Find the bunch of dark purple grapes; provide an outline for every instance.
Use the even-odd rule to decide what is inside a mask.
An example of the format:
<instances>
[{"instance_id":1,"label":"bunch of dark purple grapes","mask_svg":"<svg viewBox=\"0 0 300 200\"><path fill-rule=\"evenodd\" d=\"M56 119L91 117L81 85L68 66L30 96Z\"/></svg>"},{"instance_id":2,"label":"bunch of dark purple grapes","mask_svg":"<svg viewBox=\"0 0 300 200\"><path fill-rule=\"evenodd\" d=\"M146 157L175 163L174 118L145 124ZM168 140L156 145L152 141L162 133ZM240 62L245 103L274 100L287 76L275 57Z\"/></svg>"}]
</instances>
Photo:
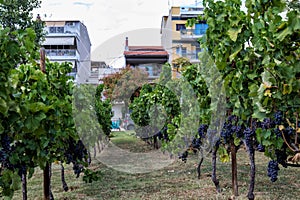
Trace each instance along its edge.
<instances>
[{"instance_id":1,"label":"bunch of dark purple grapes","mask_svg":"<svg viewBox=\"0 0 300 200\"><path fill-rule=\"evenodd\" d=\"M198 129L198 135L195 136L195 138L193 138L192 142L189 146L189 149L193 149L192 150L195 154L200 148L202 143L201 139L205 137L208 129L208 125L206 124L201 124ZM188 161L187 160L188 154L188 150L185 150L183 153L179 154L179 159L180 159L184 162Z\"/></svg>"},{"instance_id":2,"label":"bunch of dark purple grapes","mask_svg":"<svg viewBox=\"0 0 300 200\"><path fill-rule=\"evenodd\" d=\"M269 160L268 167L268 171L267 169L268 177L269 175L271 181L274 182L277 180L278 172L280 170L278 164L279 163L275 160L271 160L270 162Z\"/></svg>"},{"instance_id":3,"label":"bunch of dark purple grapes","mask_svg":"<svg viewBox=\"0 0 300 200\"><path fill-rule=\"evenodd\" d=\"M74 173L78 178L80 174L82 171L83 173L84 166L80 163L88 160L88 152L82 141L82 140L75 141L74 139L70 139L67 144L69 144L68 145L65 151L66 162L67 164L72 163L73 163L73 169Z\"/></svg>"},{"instance_id":4,"label":"bunch of dark purple grapes","mask_svg":"<svg viewBox=\"0 0 300 200\"><path fill-rule=\"evenodd\" d=\"M14 166L10 163L9 158L13 150L11 145L11 138L7 135L3 135L5 134L1 135L1 143L0 156L0 160L2 168L5 168L13 170L14 168Z\"/></svg>"},{"instance_id":5,"label":"bunch of dark purple grapes","mask_svg":"<svg viewBox=\"0 0 300 200\"><path fill-rule=\"evenodd\" d=\"M237 137L242 138L243 135L242 128L239 124L238 126L238 118L234 115L230 115L227 119L223 126L221 133L221 137L224 143L228 144L231 139L232 139L234 134L236 134Z\"/></svg>"},{"instance_id":6,"label":"bunch of dark purple grapes","mask_svg":"<svg viewBox=\"0 0 300 200\"><path fill-rule=\"evenodd\" d=\"M261 122L260 123L259 127L265 130L267 130L269 129L275 134L277 138L282 138L282 134L281 130L277 127L275 126L277 125L281 125L283 122L283 115L282 111L277 111L276 113L275 111L273 118L266 118ZM263 152L265 151L265 147L261 144L258 144L257 146L257 150L261 152ZM284 134L290 135L293 130L289 129L291 128L289 127L284 130Z\"/></svg>"},{"instance_id":7,"label":"bunch of dark purple grapes","mask_svg":"<svg viewBox=\"0 0 300 200\"><path fill-rule=\"evenodd\" d=\"M200 139L205 137L208 127L208 125L206 124L201 124L198 129L198 134Z\"/></svg>"}]
</instances>

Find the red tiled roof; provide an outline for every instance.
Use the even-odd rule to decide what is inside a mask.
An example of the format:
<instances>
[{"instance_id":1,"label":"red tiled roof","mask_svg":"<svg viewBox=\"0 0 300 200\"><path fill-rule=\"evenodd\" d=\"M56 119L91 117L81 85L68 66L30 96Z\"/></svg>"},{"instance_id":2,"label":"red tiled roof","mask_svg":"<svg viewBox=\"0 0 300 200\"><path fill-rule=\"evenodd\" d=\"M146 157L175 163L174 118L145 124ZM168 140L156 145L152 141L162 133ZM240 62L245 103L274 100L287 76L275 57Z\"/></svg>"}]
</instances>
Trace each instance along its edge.
<instances>
[{"instance_id":1,"label":"red tiled roof","mask_svg":"<svg viewBox=\"0 0 300 200\"><path fill-rule=\"evenodd\" d=\"M159 55L163 56L168 55L168 52L164 51L124 51L124 55L126 56L127 55L144 55L142 56L151 55Z\"/></svg>"},{"instance_id":2,"label":"red tiled roof","mask_svg":"<svg viewBox=\"0 0 300 200\"><path fill-rule=\"evenodd\" d=\"M131 55L142 56L140 55L146 56L151 55L149 56L155 55L160 56L164 56L168 55L168 52L164 50L165 49L161 46L128 46L129 51L124 51L124 55Z\"/></svg>"},{"instance_id":3,"label":"red tiled roof","mask_svg":"<svg viewBox=\"0 0 300 200\"><path fill-rule=\"evenodd\" d=\"M164 51L164 48L161 46L128 46L129 51Z\"/></svg>"}]
</instances>

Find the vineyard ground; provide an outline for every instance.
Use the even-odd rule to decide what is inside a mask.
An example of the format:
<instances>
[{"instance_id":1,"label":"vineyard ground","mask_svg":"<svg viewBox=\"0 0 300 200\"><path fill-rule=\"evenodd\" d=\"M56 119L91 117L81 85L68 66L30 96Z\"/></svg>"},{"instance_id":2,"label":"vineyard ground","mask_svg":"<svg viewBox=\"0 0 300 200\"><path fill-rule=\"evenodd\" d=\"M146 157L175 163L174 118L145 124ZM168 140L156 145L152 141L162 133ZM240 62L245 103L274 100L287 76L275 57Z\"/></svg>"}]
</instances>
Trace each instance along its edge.
<instances>
[{"instance_id":1,"label":"vineyard ground","mask_svg":"<svg viewBox=\"0 0 300 200\"><path fill-rule=\"evenodd\" d=\"M58 200L72 200L76 199L85 200L105 200L118 199L141 200L153 200L201 199L205 200L212 199L225 200L232 199L231 180L231 167L230 163L221 163L218 160L217 169L217 174L222 190L222 194L217 194L210 178L211 169L210 157L206 157L202 166L201 180L197 179L196 169L197 165L197 156L190 154L186 163L176 159L172 164L160 170L142 174L130 174L123 172L117 171L106 166L96 159L92 162L91 169L101 170L103 178L99 181L87 184L83 182L81 178L76 179L73 173L71 166L66 166L66 179L70 189L67 193L63 191L60 176L60 166L53 163L52 189L54 194L54 198ZM300 168L290 168L286 169L281 167L277 181L273 184L267 176L267 167L268 159L258 152L256 155L256 180L255 195L257 200L294 200L299 199L300 189ZM151 151L151 147L133 136L132 132L113 132L112 142L123 149L127 149L133 152L144 152ZM239 196L235 199L242 200L247 199L249 164L247 155L244 149L240 149L237 154L238 158L238 172ZM33 200L42 200L42 189L43 185L42 178L42 171L37 169L33 177L28 182L28 199ZM15 193L14 200L22 199L21 190Z\"/></svg>"}]
</instances>

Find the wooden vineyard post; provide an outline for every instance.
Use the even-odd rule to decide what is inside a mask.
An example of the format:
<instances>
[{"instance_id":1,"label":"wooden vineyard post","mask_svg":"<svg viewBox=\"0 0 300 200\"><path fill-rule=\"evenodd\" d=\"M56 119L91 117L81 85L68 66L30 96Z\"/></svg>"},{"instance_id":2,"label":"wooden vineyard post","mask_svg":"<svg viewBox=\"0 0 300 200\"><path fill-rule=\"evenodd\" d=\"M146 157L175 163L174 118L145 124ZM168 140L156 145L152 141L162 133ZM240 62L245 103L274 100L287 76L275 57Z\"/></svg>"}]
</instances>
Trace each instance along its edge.
<instances>
[{"instance_id":1,"label":"wooden vineyard post","mask_svg":"<svg viewBox=\"0 0 300 200\"><path fill-rule=\"evenodd\" d=\"M44 200L50 200L51 198L51 191L50 187L51 183L51 178L50 174L51 172L49 162L47 162L45 168L43 172L43 184ZM45 60L45 50L44 48L40 48L40 70L44 73L46 73Z\"/></svg>"},{"instance_id":2,"label":"wooden vineyard post","mask_svg":"<svg viewBox=\"0 0 300 200\"><path fill-rule=\"evenodd\" d=\"M234 196L238 196L238 189L237 172L237 164L236 151L236 147L234 143L232 141L231 144L231 150L230 148L231 153L232 169L232 185Z\"/></svg>"}]
</instances>

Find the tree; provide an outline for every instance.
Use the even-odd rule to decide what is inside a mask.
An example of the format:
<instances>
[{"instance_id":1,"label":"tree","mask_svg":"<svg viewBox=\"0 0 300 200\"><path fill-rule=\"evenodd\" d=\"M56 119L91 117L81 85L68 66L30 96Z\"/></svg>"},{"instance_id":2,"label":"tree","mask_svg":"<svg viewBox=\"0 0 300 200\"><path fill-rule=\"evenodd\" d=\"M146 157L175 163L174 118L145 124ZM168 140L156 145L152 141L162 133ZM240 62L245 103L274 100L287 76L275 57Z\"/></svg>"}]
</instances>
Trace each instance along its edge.
<instances>
[{"instance_id":1,"label":"tree","mask_svg":"<svg viewBox=\"0 0 300 200\"><path fill-rule=\"evenodd\" d=\"M45 34L43 31L44 23L41 19L39 15L37 16L36 20L33 20L32 11L40 6L41 1L37 0L28 0L24 1L12 0L4 0L4 1L0 3L0 26L2 26L2 28L10 28L11 31L18 30L23 30L27 28L31 28L35 31L36 35L35 43L38 45L42 41Z\"/></svg>"},{"instance_id":2,"label":"tree","mask_svg":"<svg viewBox=\"0 0 300 200\"><path fill-rule=\"evenodd\" d=\"M121 71L114 74L108 76L104 78L103 82L104 86L104 92L105 96L113 101L124 101L126 111L124 112L128 114L128 107L131 96L135 95L135 92L144 84L148 82L147 79L148 75L143 71L139 69L131 69L130 67L126 67L121 70Z\"/></svg>"},{"instance_id":3,"label":"tree","mask_svg":"<svg viewBox=\"0 0 300 200\"><path fill-rule=\"evenodd\" d=\"M111 120L112 116L112 105L110 99L107 99L103 100L102 98L104 86L105 85L101 84L97 86L95 96L95 109L97 118L100 125L104 134L107 136L109 136L111 132L111 128L112 122Z\"/></svg>"},{"instance_id":4,"label":"tree","mask_svg":"<svg viewBox=\"0 0 300 200\"><path fill-rule=\"evenodd\" d=\"M177 70L175 71L179 71L184 69L184 67L192 65L191 64L191 63L188 58L184 57L181 57L174 59L172 62L173 67Z\"/></svg>"}]
</instances>

